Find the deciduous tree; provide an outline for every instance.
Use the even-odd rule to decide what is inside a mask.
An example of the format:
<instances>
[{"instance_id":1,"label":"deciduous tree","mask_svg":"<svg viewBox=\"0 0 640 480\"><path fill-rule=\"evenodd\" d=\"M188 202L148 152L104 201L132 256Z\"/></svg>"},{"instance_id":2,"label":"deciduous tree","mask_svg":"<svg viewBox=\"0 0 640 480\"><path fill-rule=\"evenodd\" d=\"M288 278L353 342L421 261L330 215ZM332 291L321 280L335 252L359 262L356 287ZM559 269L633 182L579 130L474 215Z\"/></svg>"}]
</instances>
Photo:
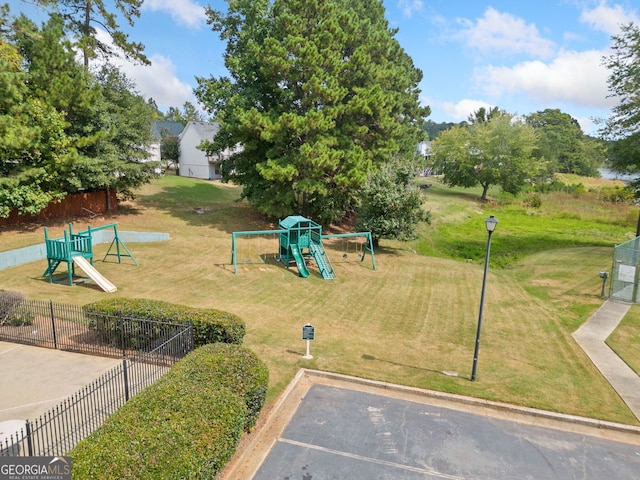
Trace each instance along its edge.
<instances>
[{"instance_id":1,"label":"deciduous tree","mask_svg":"<svg viewBox=\"0 0 640 480\"><path fill-rule=\"evenodd\" d=\"M601 135L608 140L610 145L608 162L611 167L620 172L635 173L640 172L640 27L631 23L622 27L621 33L613 38L613 54L603 59L604 64L610 71L608 85L612 96L619 100L618 105L612 109L612 113L600 131ZM636 193L636 199L640 194L640 179L631 183ZM636 235L640 237L640 215L636 227Z\"/></svg>"},{"instance_id":2,"label":"deciduous tree","mask_svg":"<svg viewBox=\"0 0 640 480\"><path fill-rule=\"evenodd\" d=\"M544 163L547 175L552 175L556 172L577 174L587 176L598 176L598 168L602 166L606 158L605 148L594 139L587 137L583 132L577 120L558 109L546 109L531 114L526 117L527 123L533 127L538 133L538 145L534 154Z\"/></svg>"},{"instance_id":3,"label":"deciduous tree","mask_svg":"<svg viewBox=\"0 0 640 480\"><path fill-rule=\"evenodd\" d=\"M133 189L151 178L152 165L138 163L146 153L146 144L150 141L152 109L120 72L109 67L94 76L76 62L72 46L65 36L60 17L53 15L40 29L24 15L10 23L11 29L0 32L0 154L0 216L7 216L12 209L18 209L19 213L37 213L52 200L61 198L68 193L113 187L121 196L129 196Z\"/></svg>"},{"instance_id":4,"label":"deciduous tree","mask_svg":"<svg viewBox=\"0 0 640 480\"><path fill-rule=\"evenodd\" d=\"M419 189L413 182L417 172L417 166L406 162L398 163L392 161L375 171L371 172L361 191L356 227L357 231L367 231L371 233L374 246L378 246L379 240L383 238L387 239L408 240L415 238L417 225L422 221L430 221L430 214L422 209L423 199Z\"/></svg>"},{"instance_id":5,"label":"deciduous tree","mask_svg":"<svg viewBox=\"0 0 640 480\"><path fill-rule=\"evenodd\" d=\"M640 28L632 23L622 27L621 33L613 38L613 54L604 58L604 64L609 70L608 86L612 96L619 101L618 105L612 109L612 113L603 126L600 132L610 142L609 161L610 165L618 171L632 173L640 172Z\"/></svg>"},{"instance_id":6,"label":"deciduous tree","mask_svg":"<svg viewBox=\"0 0 640 480\"><path fill-rule=\"evenodd\" d=\"M202 112L197 109L192 103L187 101L183 105L182 110L177 107L170 107L164 117L165 121L173 121L181 123L185 126L190 121L202 122L206 121L205 117Z\"/></svg>"},{"instance_id":7,"label":"deciduous tree","mask_svg":"<svg viewBox=\"0 0 640 480\"><path fill-rule=\"evenodd\" d=\"M490 186L499 185L505 192L516 194L523 188L527 179L534 178L537 167L532 155L537 141L535 131L523 121L503 112L484 122L478 122L466 127L459 126L443 132L432 143L435 170L444 174L444 181L451 186L473 187L479 184L482 188L481 200L485 200Z\"/></svg>"}]
</instances>

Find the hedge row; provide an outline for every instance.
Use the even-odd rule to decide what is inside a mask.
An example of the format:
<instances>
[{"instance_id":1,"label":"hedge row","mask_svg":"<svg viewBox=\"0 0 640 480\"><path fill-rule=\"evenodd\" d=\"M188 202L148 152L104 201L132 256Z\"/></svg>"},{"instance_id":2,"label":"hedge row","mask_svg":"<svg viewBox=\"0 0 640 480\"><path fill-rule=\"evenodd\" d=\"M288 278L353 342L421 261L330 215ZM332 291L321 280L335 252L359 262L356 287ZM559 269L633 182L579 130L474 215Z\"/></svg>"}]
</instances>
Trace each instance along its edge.
<instances>
[{"instance_id":1,"label":"hedge row","mask_svg":"<svg viewBox=\"0 0 640 480\"><path fill-rule=\"evenodd\" d=\"M133 398L117 411L97 430L68 453L73 459L73 478L112 479L192 479L214 478L234 453L243 431L255 423L255 418L264 403L268 379L267 367L252 352L238 345L212 344L196 349L179 362L159 381Z\"/></svg>"},{"instance_id":2,"label":"hedge row","mask_svg":"<svg viewBox=\"0 0 640 480\"><path fill-rule=\"evenodd\" d=\"M0 289L0 326L7 325L15 326L30 325L33 319L33 314L24 311L18 308L26 298L26 296L20 292L14 291L9 291Z\"/></svg>"},{"instance_id":3,"label":"hedge row","mask_svg":"<svg viewBox=\"0 0 640 480\"><path fill-rule=\"evenodd\" d=\"M241 394L248 410L245 430L250 430L255 424L266 397L268 385L268 370L263 362L250 350L242 349L230 344L211 344L199 348L204 354L197 356L187 356L173 367L175 373L196 383L205 384L216 384Z\"/></svg>"},{"instance_id":4,"label":"hedge row","mask_svg":"<svg viewBox=\"0 0 640 480\"><path fill-rule=\"evenodd\" d=\"M196 308L154 300L118 297L114 297L87 304L83 307L95 322L95 326L101 334L108 338L119 332L120 324L109 319L121 315L125 317L179 323L185 323L192 322L193 326L194 348L211 343L217 343L242 344L245 332L245 324L241 318L231 313L213 309ZM134 346L137 342L133 339L128 339ZM101 320L100 315L106 316Z\"/></svg>"}]
</instances>

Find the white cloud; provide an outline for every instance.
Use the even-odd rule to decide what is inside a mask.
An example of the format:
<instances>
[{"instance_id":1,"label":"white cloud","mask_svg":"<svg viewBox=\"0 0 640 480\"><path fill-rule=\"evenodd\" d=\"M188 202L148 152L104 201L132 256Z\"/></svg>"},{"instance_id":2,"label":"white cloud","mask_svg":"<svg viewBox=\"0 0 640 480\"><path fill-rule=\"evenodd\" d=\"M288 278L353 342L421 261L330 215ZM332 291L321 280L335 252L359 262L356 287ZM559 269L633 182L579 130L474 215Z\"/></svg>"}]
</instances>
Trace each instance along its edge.
<instances>
[{"instance_id":1,"label":"white cloud","mask_svg":"<svg viewBox=\"0 0 640 480\"><path fill-rule=\"evenodd\" d=\"M553 42L541 36L535 24L528 24L522 19L508 13L501 13L490 6L485 12L483 17L479 19L474 23L469 20L460 20L465 27L461 33L466 42L468 47L486 53L493 51L512 53L523 53L543 58L549 57L554 54L555 46Z\"/></svg>"},{"instance_id":2,"label":"white cloud","mask_svg":"<svg viewBox=\"0 0 640 480\"><path fill-rule=\"evenodd\" d=\"M443 111L452 118L457 121L467 120L469 116L481 108L490 109L496 106L481 100L463 99L456 103L448 102L443 102L440 106Z\"/></svg>"},{"instance_id":3,"label":"white cloud","mask_svg":"<svg viewBox=\"0 0 640 480\"><path fill-rule=\"evenodd\" d=\"M599 127L595 122L593 118L587 117L577 117L576 119L584 133L591 135L596 135Z\"/></svg>"},{"instance_id":4,"label":"white cloud","mask_svg":"<svg viewBox=\"0 0 640 480\"><path fill-rule=\"evenodd\" d=\"M196 105L191 85L180 80L176 75L176 68L169 58L156 54L150 56L151 66L135 65L124 61L120 66L121 70L131 79L135 82L138 90L145 98L153 98L161 109L165 109L170 106L181 107L187 100Z\"/></svg>"},{"instance_id":5,"label":"white cloud","mask_svg":"<svg viewBox=\"0 0 640 480\"><path fill-rule=\"evenodd\" d=\"M191 28L199 29L206 24L207 19L204 7L197 3L191 0L145 0L143 4L142 8L146 10L168 12L174 20L181 24Z\"/></svg>"},{"instance_id":6,"label":"white cloud","mask_svg":"<svg viewBox=\"0 0 640 480\"><path fill-rule=\"evenodd\" d=\"M607 0L600 2L598 6L590 10L584 10L580 17L580 21L589 24L592 28L606 33L610 35L614 35L620 32L620 25L627 24L631 22L638 24L640 19L636 11L627 11L619 4L609 5Z\"/></svg>"},{"instance_id":7,"label":"white cloud","mask_svg":"<svg viewBox=\"0 0 640 480\"><path fill-rule=\"evenodd\" d=\"M423 0L398 0L398 6L405 16L410 17L417 12L422 11L424 4Z\"/></svg>"},{"instance_id":8,"label":"white cloud","mask_svg":"<svg viewBox=\"0 0 640 480\"><path fill-rule=\"evenodd\" d=\"M176 67L169 58L155 53L149 57L151 65L134 64L122 58L112 57L109 61L120 69L135 85L137 92L146 98L153 98L160 109L164 110L171 106L180 107L187 101L197 105L192 86L180 80L176 74ZM105 31L98 29L97 34L99 40L117 50L112 44L111 38Z\"/></svg>"},{"instance_id":9,"label":"white cloud","mask_svg":"<svg viewBox=\"0 0 640 480\"><path fill-rule=\"evenodd\" d=\"M550 63L535 61L522 62L512 67L500 67L490 66L476 69L474 79L483 91L492 98L500 98L505 94L522 94L535 99L540 102L563 101L582 107L609 108L616 102L607 97L608 93L607 84L608 71L600 64L604 52L592 50L583 52L563 51Z\"/></svg>"}]
</instances>

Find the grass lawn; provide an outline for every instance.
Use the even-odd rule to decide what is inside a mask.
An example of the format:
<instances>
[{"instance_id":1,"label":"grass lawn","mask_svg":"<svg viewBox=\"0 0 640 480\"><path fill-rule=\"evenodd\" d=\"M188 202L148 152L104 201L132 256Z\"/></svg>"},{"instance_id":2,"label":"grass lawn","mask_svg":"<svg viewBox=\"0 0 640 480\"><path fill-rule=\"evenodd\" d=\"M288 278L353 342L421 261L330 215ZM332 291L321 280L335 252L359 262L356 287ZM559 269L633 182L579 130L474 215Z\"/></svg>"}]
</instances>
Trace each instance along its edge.
<instances>
[{"instance_id":1,"label":"grass lawn","mask_svg":"<svg viewBox=\"0 0 640 480\"><path fill-rule=\"evenodd\" d=\"M613 350L640 376L640 306L634 305L622 321L618 327L610 336L607 340L609 347Z\"/></svg>"},{"instance_id":2,"label":"grass lawn","mask_svg":"<svg viewBox=\"0 0 640 480\"><path fill-rule=\"evenodd\" d=\"M169 232L169 242L127 245L140 265L100 262L108 244L96 247L96 268L119 288L115 295L158 299L191 306L219 308L240 315L248 325L245 343L270 366L269 400L273 401L301 366L364 377L636 425L637 420L571 337L571 333L601 305L599 272L610 268L614 244L624 243L635 226L636 211L627 207L594 204L588 207L569 196L545 195L541 207L533 210L512 200L480 205L477 192L447 188L437 183L425 191L425 207L432 210L433 224L420 227L420 239L406 243L383 240L375 255L377 270L373 271L368 257L360 263L354 245L335 240L327 247L337 275L333 281L324 281L312 266L310 278L298 278L295 268L288 270L273 260L277 245L273 238L259 237L241 241L237 275L231 266L231 232L277 228L250 212L237 187L167 175L140 190L137 200L124 204L117 214L92 220L92 227L116 221L120 230ZM0 271L1 288L23 291L30 298L80 304L104 298L106 294L91 285L73 287L50 284L40 277L46 266L45 260ZM477 382L470 382L486 239L483 220L491 212L501 220L492 239L492 258L487 287ZM0 231L2 250L43 242L42 226ZM313 323L317 335L311 346L312 360L304 360L305 344L300 338L303 324ZM60 235L66 224L61 222L48 225L52 236ZM74 224L74 229L86 228L86 219ZM609 217L599 213L604 207L611 210ZM265 262L245 263L243 259L259 259Z\"/></svg>"}]
</instances>

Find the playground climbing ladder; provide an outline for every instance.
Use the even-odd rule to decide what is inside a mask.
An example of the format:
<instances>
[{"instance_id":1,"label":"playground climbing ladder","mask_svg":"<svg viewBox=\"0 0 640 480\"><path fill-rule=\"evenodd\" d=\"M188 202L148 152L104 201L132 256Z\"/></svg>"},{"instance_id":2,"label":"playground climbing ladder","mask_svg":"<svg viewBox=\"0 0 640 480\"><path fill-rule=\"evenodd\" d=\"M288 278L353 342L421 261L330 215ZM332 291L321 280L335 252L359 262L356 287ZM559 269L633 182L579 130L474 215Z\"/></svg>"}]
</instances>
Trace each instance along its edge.
<instances>
[{"instance_id":1,"label":"playground climbing ladder","mask_svg":"<svg viewBox=\"0 0 640 480\"><path fill-rule=\"evenodd\" d=\"M312 241L310 244L310 251L314 258L319 269L323 279L333 279L335 275L334 274L334 270L324 248L321 243L317 243Z\"/></svg>"}]
</instances>

